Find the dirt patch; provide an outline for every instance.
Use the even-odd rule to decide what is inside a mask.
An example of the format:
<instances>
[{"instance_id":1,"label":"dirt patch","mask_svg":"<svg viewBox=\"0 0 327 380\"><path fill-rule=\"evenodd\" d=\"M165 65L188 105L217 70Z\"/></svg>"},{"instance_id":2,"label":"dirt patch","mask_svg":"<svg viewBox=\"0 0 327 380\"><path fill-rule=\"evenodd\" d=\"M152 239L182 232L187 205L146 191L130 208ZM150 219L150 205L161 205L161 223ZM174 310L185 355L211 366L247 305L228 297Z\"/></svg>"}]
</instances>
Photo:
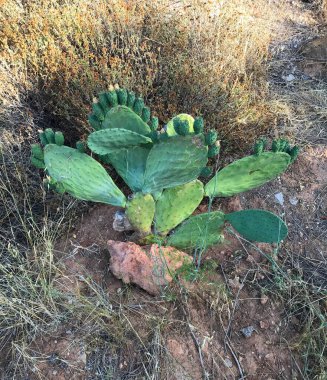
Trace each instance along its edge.
<instances>
[{"instance_id":1,"label":"dirt patch","mask_svg":"<svg viewBox=\"0 0 327 380\"><path fill-rule=\"evenodd\" d=\"M327 80L327 35L322 35L306 43L301 47L300 52L301 56L303 60L298 64L299 69L309 76L313 78Z\"/></svg>"},{"instance_id":2,"label":"dirt patch","mask_svg":"<svg viewBox=\"0 0 327 380\"><path fill-rule=\"evenodd\" d=\"M44 379L55 380L85 380L85 371L86 357L85 348L82 342L74 336L71 330L67 330L57 336L41 338L32 350L39 356L41 352L41 358L38 357L37 363L34 368L34 372L41 375Z\"/></svg>"},{"instance_id":3,"label":"dirt patch","mask_svg":"<svg viewBox=\"0 0 327 380\"><path fill-rule=\"evenodd\" d=\"M166 292L155 298L149 297L145 292L134 286L128 287L128 299L120 297L124 285L112 276L108 268L109 256L106 243L110 239L125 241L129 239L128 235L114 231L112 225L115 208L102 205L95 206L82 219L79 225L66 241L57 245L57 257L62 269L61 274L55 280L58 288L74 300L80 296L91 297L90 283L94 283L106 292L110 299L122 305L140 305L147 318L140 318L140 314L133 309L127 319L142 342L152 342L146 350L153 353L153 329L149 320L164 320L165 327L160 330L161 342L159 351L151 354L160 364L160 379L203 379L206 374L215 379L234 379L243 376L250 380L270 380L297 378L299 362L295 352L291 352L289 348L301 333L301 321L295 317L290 320L285 318L283 305L251 284L269 282L269 256L273 256L278 263L287 251L300 253L309 260L302 270L315 281L322 281L327 276L324 269L314 267L318 275L313 276L311 267L316 265L326 250L326 211L324 204L327 166L326 149L319 147L304 150L297 161L287 173L263 187L232 198L219 200L214 206L228 212L249 208L263 208L273 211L286 219L289 229L289 237L279 250L268 244L253 245L241 240L230 228L225 245L212 247L205 255L203 276L194 283L181 278ZM57 337L45 338L37 342L37 349L42 359L37 361L36 368L45 378L54 379L97 379L91 369L86 371L85 366L96 357L104 355L101 348L96 351L81 350L81 334L79 338L63 333ZM136 371L139 359L143 355L135 337L121 343L122 352L117 360L116 377ZM63 324L62 331L71 329ZM301 255L294 254L294 260ZM64 362L68 366L61 368ZM276 197L281 192L283 197Z\"/></svg>"}]
</instances>

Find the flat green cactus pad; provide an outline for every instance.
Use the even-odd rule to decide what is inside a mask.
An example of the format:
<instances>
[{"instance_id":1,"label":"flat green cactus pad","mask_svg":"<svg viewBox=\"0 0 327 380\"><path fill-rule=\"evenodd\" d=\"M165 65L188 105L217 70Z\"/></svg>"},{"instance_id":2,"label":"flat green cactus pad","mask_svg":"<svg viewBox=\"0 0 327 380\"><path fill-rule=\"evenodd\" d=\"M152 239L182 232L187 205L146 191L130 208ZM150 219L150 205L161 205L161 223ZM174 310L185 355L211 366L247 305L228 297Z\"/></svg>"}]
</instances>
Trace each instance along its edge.
<instances>
[{"instance_id":1,"label":"flat green cactus pad","mask_svg":"<svg viewBox=\"0 0 327 380\"><path fill-rule=\"evenodd\" d=\"M198 248L205 249L210 246L218 243L223 240L222 229L224 225L225 218L225 214L219 211L207 213L192 216L177 228L167 239L167 245L182 249L191 249Z\"/></svg>"},{"instance_id":2,"label":"flat green cactus pad","mask_svg":"<svg viewBox=\"0 0 327 380\"><path fill-rule=\"evenodd\" d=\"M79 199L90 201L99 202L124 207L126 203L126 199L124 195L114 183L103 167L95 160L88 155L80 152L78 150L65 146L60 146L49 144L44 148L44 159L45 165L50 177L70 194Z\"/></svg>"},{"instance_id":3,"label":"flat green cactus pad","mask_svg":"<svg viewBox=\"0 0 327 380\"><path fill-rule=\"evenodd\" d=\"M269 243L277 243L284 239L287 236L288 230L283 220L274 214L268 211L256 209L250 210L243 210L227 214L225 218L242 236L248 240L253 241Z\"/></svg>"},{"instance_id":4,"label":"flat green cactus pad","mask_svg":"<svg viewBox=\"0 0 327 380\"><path fill-rule=\"evenodd\" d=\"M126 214L128 219L133 227L138 231L144 234L149 234L151 231L151 225L154 217L155 209L155 203L153 197L149 194L136 193L132 199L127 201L126 208Z\"/></svg>"},{"instance_id":5,"label":"flat green cactus pad","mask_svg":"<svg viewBox=\"0 0 327 380\"><path fill-rule=\"evenodd\" d=\"M200 203L203 198L204 191L202 182L197 180L165 190L159 198L156 204L155 221L156 231L162 234L166 234L180 223L191 215Z\"/></svg>"},{"instance_id":6,"label":"flat green cactus pad","mask_svg":"<svg viewBox=\"0 0 327 380\"><path fill-rule=\"evenodd\" d=\"M207 163L207 146L204 145L203 139L199 136L187 136L183 137L177 136L160 142L152 147L147 160L145 173L144 184L142 191L144 193L154 193L163 189L177 186L191 181L197 178L203 168Z\"/></svg>"},{"instance_id":7,"label":"flat green cactus pad","mask_svg":"<svg viewBox=\"0 0 327 380\"><path fill-rule=\"evenodd\" d=\"M149 135L151 131L150 126L142 120L142 118L136 114L133 110L126 106L122 106L118 105L118 106L112 108L108 111L102 124L102 129L111 128L121 128L132 131L138 133L142 135Z\"/></svg>"},{"instance_id":8,"label":"flat green cactus pad","mask_svg":"<svg viewBox=\"0 0 327 380\"><path fill-rule=\"evenodd\" d=\"M113 153L118 149L126 149L134 146L138 146L144 144L152 144L152 140L148 137L132 131L120 128L111 128L97 131L90 134L87 142L90 149L97 154L102 155Z\"/></svg>"},{"instance_id":9,"label":"flat green cactus pad","mask_svg":"<svg viewBox=\"0 0 327 380\"><path fill-rule=\"evenodd\" d=\"M124 149L118 150L111 154L100 157L103 161L112 165L120 176L133 192L137 192L141 191L144 185L144 180L145 170L147 159L150 151L151 145L145 147L143 146L138 146L132 147L128 149Z\"/></svg>"},{"instance_id":10,"label":"flat green cactus pad","mask_svg":"<svg viewBox=\"0 0 327 380\"><path fill-rule=\"evenodd\" d=\"M209 181L205 187L205 194L210 197L228 197L257 187L273 179L285 171L290 163L290 157L287 153L279 152L264 152L257 156L253 155L243 158L232 163L221 170Z\"/></svg>"},{"instance_id":11,"label":"flat green cactus pad","mask_svg":"<svg viewBox=\"0 0 327 380\"><path fill-rule=\"evenodd\" d=\"M174 120L177 119L184 121L187 121L189 125L189 132L190 134L194 133L193 125L194 123L194 119L191 115L187 114L180 114L176 116L169 121L166 126L166 132L168 136L176 136L177 134L174 127Z\"/></svg>"}]
</instances>

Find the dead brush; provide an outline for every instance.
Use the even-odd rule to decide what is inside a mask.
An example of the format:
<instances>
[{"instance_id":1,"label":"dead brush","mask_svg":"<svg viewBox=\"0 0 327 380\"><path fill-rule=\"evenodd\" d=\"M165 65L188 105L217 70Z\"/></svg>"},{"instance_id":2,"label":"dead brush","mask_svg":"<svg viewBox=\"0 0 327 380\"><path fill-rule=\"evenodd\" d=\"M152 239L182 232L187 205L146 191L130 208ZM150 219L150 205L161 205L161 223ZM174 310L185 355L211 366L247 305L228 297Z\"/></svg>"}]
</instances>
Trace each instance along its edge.
<instances>
[{"instance_id":1,"label":"dead brush","mask_svg":"<svg viewBox=\"0 0 327 380\"><path fill-rule=\"evenodd\" d=\"M213 127L219 128L223 136L233 141L249 143L274 123L266 98L265 68L264 63L268 56L268 47L271 37L271 27L274 15L269 4L262 0L257 1L255 5L249 0L219 2L209 5L202 1L191 0L177 4L170 0L149 2L141 0L131 3L123 1L99 1L96 5L88 0L62 1L30 1L24 5L11 0L5 0L0 11L1 26L0 30L2 73L7 83L21 83L20 96L26 98L32 110L42 117L42 122L48 126L55 125L68 131L88 129L84 121L88 112L88 105L96 93L106 87L108 83L118 82L143 94L150 106L156 109L161 119L165 121L180 109L185 109L189 113L202 113Z\"/></svg>"}]
</instances>

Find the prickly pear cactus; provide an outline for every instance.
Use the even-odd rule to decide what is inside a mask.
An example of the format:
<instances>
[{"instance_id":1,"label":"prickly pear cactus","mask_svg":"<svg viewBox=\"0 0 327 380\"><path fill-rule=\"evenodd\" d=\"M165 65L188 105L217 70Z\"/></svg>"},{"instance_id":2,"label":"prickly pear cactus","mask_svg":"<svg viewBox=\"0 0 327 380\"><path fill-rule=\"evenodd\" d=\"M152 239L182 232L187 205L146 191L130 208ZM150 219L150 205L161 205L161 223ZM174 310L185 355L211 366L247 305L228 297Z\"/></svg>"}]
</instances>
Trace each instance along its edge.
<instances>
[{"instance_id":1,"label":"prickly pear cactus","mask_svg":"<svg viewBox=\"0 0 327 380\"><path fill-rule=\"evenodd\" d=\"M174 228L191 215L203 199L204 192L203 185L199 180L197 180L178 186L164 190L162 194L158 199L156 203L155 222L155 228L157 232L164 235Z\"/></svg>"},{"instance_id":2,"label":"prickly pear cactus","mask_svg":"<svg viewBox=\"0 0 327 380\"><path fill-rule=\"evenodd\" d=\"M278 243L286 237L288 232L287 226L285 225L284 221L274 214L268 211L255 209L243 210L227 214L225 218L242 236L248 240L253 241L269 243Z\"/></svg>"},{"instance_id":3,"label":"prickly pear cactus","mask_svg":"<svg viewBox=\"0 0 327 380\"><path fill-rule=\"evenodd\" d=\"M110 204L116 206L125 207L126 201L124 194L119 190L105 170L98 162L86 154L80 152L75 149L65 146L59 146L52 144L48 144L44 150L44 160L46 169L52 179L59 184L70 194L79 199Z\"/></svg>"},{"instance_id":4,"label":"prickly pear cactus","mask_svg":"<svg viewBox=\"0 0 327 380\"><path fill-rule=\"evenodd\" d=\"M281 152L265 152L257 155L248 156L236 161L217 172L215 176L209 181L205 187L205 192L208 197L227 197L246 191L250 190L263 184L275 178L287 169L290 163L291 159L287 153Z\"/></svg>"},{"instance_id":5,"label":"prickly pear cactus","mask_svg":"<svg viewBox=\"0 0 327 380\"><path fill-rule=\"evenodd\" d=\"M245 238L251 241L278 243L287 236L287 226L278 216L263 210L246 210L227 214L217 211L191 216L205 195L211 198L229 196L255 188L281 174L298 155L298 147L291 147L285 139L273 141L272 152L264 152L266 145L265 139L261 139L254 145L254 155L236 161L217 172L204 188L198 177L212 175L212 168L206 166L209 158L217 158L220 151L220 143L216 130L205 130L202 116L195 118L186 114L177 115L167 124L164 130L159 128L159 121L145 104L143 98L130 91L116 87L101 93L93 104L89 121L95 131L88 136L87 143L78 140L75 149L65 146L63 134L48 128L40 134L41 143L44 147L34 143L31 148L31 161L38 168L43 170L47 176L46 186L59 192L67 192L79 199L105 203L125 208L124 223L120 228L131 227L138 231L143 243L158 242L184 249L204 249L223 240L222 230L226 222L231 224L233 228ZM112 166L134 193L127 199L113 182L103 166L88 154L89 150L94 156L103 162Z\"/></svg>"},{"instance_id":6,"label":"prickly pear cactus","mask_svg":"<svg viewBox=\"0 0 327 380\"><path fill-rule=\"evenodd\" d=\"M191 249L198 248L205 249L210 246L223 241L223 236L222 231L225 220L225 214L219 211L214 212L205 213L190 217L173 232L167 239L167 244L182 249Z\"/></svg>"},{"instance_id":7,"label":"prickly pear cactus","mask_svg":"<svg viewBox=\"0 0 327 380\"><path fill-rule=\"evenodd\" d=\"M144 185L142 189L143 193L154 193L164 189L174 187L191 181L197 178L203 168L207 163L207 149L200 136L177 136L164 141L160 142L152 147L147 159L144 181Z\"/></svg>"},{"instance_id":8,"label":"prickly pear cactus","mask_svg":"<svg viewBox=\"0 0 327 380\"><path fill-rule=\"evenodd\" d=\"M117 152L117 150L126 149L136 146L140 146L148 144L152 145L152 141L150 138L135 132L126 129L118 128L112 128L110 129L106 129L94 132L89 135L87 143L90 149L95 153L100 155L104 155Z\"/></svg>"},{"instance_id":9,"label":"prickly pear cactus","mask_svg":"<svg viewBox=\"0 0 327 380\"><path fill-rule=\"evenodd\" d=\"M144 235L151 233L151 227L154 216L155 210L155 203L153 197L149 194L136 193L131 199L127 201L126 208L126 215L131 224L136 230L140 232Z\"/></svg>"}]
</instances>

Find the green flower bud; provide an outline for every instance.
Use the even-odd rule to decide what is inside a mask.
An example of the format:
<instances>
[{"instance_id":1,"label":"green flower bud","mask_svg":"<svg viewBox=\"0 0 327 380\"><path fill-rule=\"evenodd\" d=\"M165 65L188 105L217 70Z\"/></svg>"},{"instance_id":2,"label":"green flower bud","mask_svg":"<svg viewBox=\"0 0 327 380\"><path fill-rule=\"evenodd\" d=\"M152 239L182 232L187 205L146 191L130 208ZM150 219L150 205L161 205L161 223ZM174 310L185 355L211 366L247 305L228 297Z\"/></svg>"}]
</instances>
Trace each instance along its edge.
<instances>
[{"instance_id":1,"label":"green flower bud","mask_svg":"<svg viewBox=\"0 0 327 380\"><path fill-rule=\"evenodd\" d=\"M159 122L158 117L156 117L152 116L151 119L150 123L150 127L152 131L156 131L157 130L159 126Z\"/></svg>"},{"instance_id":2,"label":"green flower bud","mask_svg":"<svg viewBox=\"0 0 327 380\"><path fill-rule=\"evenodd\" d=\"M86 152L86 148L84 142L80 140L76 142L76 148L80 153L84 153Z\"/></svg>"},{"instance_id":3,"label":"green flower bud","mask_svg":"<svg viewBox=\"0 0 327 380\"><path fill-rule=\"evenodd\" d=\"M44 132L47 140L49 144L54 144L55 142L55 135L52 129L50 128L46 128Z\"/></svg>"},{"instance_id":4,"label":"green flower bud","mask_svg":"<svg viewBox=\"0 0 327 380\"><path fill-rule=\"evenodd\" d=\"M173 123L175 131L178 135L185 136L189 134L189 124L187 120L185 120L175 119Z\"/></svg>"},{"instance_id":5,"label":"green flower bud","mask_svg":"<svg viewBox=\"0 0 327 380\"><path fill-rule=\"evenodd\" d=\"M44 159L44 154L43 150L39 144L32 144L31 146L31 150L32 156L39 160L43 161Z\"/></svg>"},{"instance_id":6,"label":"green flower bud","mask_svg":"<svg viewBox=\"0 0 327 380\"><path fill-rule=\"evenodd\" d=\"M198 117L196 118L195 118L193 126L195 134L199 134L203 132L204 130L204 121L202 117Z\"/></svg>"},{"instance_id":7,"label":"green flower bud","mask_svg":"<svg viewBox=\"0 0 327 380\"><path fill-rule=\"evenodd\" d=\"M41 131L39 133L39 137L41 144L45 146L46 145L49 143L46 137L45 132Z\"/></svg>"},{"instance_id":8,"label":"green flower bud","mask_svg":"<svg viewBox=\"0 0 327 380\"><path fill-rule=\"evenodd\" d=\"M290 151L290 153L289 153L291 157L291 162L294 162L297 157L298 157L299 151L300 150L298 146L294 146Z\"/></svg>"},{"instance_id":9,"label":"green flower bud","mask_svg":"<svg viewBox=\"0 0 327 380\"><path fill-rule=\"evenodd\" d=\"M136 97L134 92L132 91L128 91L127 104L127 105L129 108L133 108L135 100Z\"/></svg>"},{"instance_id":10,"label":"green flower bud","mask_svg":"<svg viewBox=\"0 0 327 380\"><path fill-rule=\"evenodd\" d=\"M37 158L33 156L32 155L31 160L32 165L39 169L44 169L45 167L44 161Z\"/></svg>"},{"instance_id":11,"label":"green flower bud","mask_svg":"<svg viewBox=\"0 0 327 380\"><path fill-rule=\"evenodd\" d=\"M133 108L134 112L140 116L141 116L143 108L144 108L144 102L143 98L139 97L135 100Z\"/></svg>"},{"instance_id":12,"label":"green flower bud","mask_svg":"<svg viewBox=\"0 0 327 380\"><path fill-rule=\"evenodd\" d=\"M151 112L149 108L150 107L144 107L142 111L142 112L141 116L143 121L146 123L150 120Z\"/></svg>"},{"instance_id":13,"label":"green flower bud","mask_svg":"<svg viewBox=\"0 0 327 380\"><path fill-rule=\"evenodd\" d=\"M108 92L107 91L107 96L108 102L111 107L117 106L118 104L118 97L116 92L114 89L112 90Z\"/></svg>"},{"instance_id":14,"label":"green flower bud","mask_svg":"<svg viewBox=\"0 0 327 380\"><path fill-rule=\"evenodd\" d=\"M97 102L92 104L92 108L94 115L99 119L97 120L103 121L105 116L104 111L100 103Z\"/></svg>"},{"instance_id":15,"label":"green flower bud","mask_svg":"<svg viewBox=\"0 0 327 380\"><path fill-rule=\"evenodd\" d=\"M212 158L219 154L220 150L220 146L216 145L213 145L209 147L208 152L208 158Z\"/></svg>"},{"instance_id":16,"label":"green flower bud","mask_svg":"<svg viewBox=\"0 0 327 380\"><path fill-rule=\"evenodd\" d=\"M116 91L118 99L118 103L121 105L126 105L128 100L128 94L126 89L122 88L121 89L117 89Z\"/></svg>"},{"instance_id":17,"label":"green flower bud","mask_svg":"<svg viewBox=\"0 0 327 380\"><path fill-rule=\"evenodd\" d=\"M212 145L214 145L217 140L217 132L214 130L210 130L209 132L205 134L205 144L209 146Z\"/></svg>"},{"instance_id":18,"label":"green flower bud","mask_svg":"<svg viewBox=\"0 0 327 380\"><path fill-rule=\"evenodd\" d=\"M213 171L212 167L204 167L201 172L200 175L202 177L208 178L209 177L212 175Z\"/></svg>"},{"instance_id":19,"label":"green flower bud","mask_svg":"<svg viewBox=\"0 0 327 380\"><path fill-rule=\"evenodd\" d=\"M62 132L58 131L56 132L55 133L55 141L56 145L60 146L64 145L64 136Z\"/></svg>"},{"instance_id":20,"label":"green flower bud","mask_svg":"<svg viewBox=\"0 0 327 380\"><path fill-rule=\"evenodd\" d=\"M276 139L278 140L273 140L272 145L272 150L273 152L277 152L280 151L280 139Z\"/></svg>"}]
</instances>

